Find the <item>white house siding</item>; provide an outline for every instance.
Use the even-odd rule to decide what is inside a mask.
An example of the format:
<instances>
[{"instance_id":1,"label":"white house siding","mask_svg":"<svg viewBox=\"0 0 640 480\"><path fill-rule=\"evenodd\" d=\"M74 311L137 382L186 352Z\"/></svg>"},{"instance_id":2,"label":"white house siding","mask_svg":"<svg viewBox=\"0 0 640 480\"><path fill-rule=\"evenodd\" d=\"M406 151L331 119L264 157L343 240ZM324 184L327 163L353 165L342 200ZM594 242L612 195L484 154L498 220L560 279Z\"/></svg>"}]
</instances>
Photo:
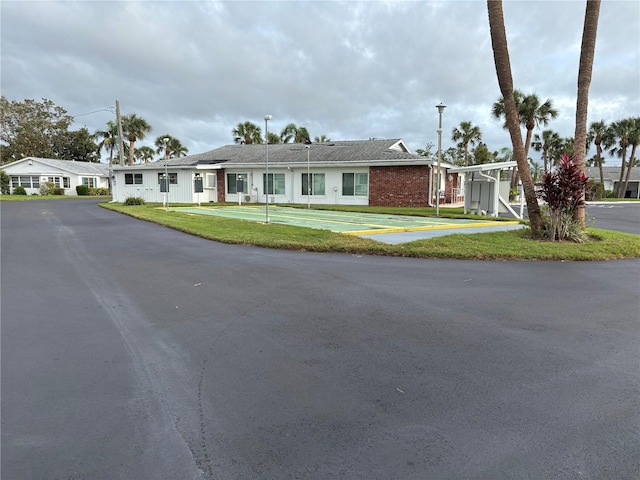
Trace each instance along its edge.
<instances>
[{"instance_id":1,"label":"white house siding","mask_svg":"<svg viewBox=\"0 0 640 480\"><path fill-rule=\"evenodd\" d=\"M342 173L369 173L368 167L348 168L343 167L339 169L328 167L314 167L308 171L312 174L325 174L325 195L310 195L310 204L368 205L369 196L342 196ZM285 194L270 195L270 203L289 203L302 204L307 203L307 195L302 193L302 175L307 173L307 167L296 167L286 168L277 167L268 169L270 174L285 174ZM257 169L253 168L234 168L225 170L225 202L238 202L238 193L228 193L228 186L226 182L226 174L242 174L248 176L248 193L242 196L247 195L259 203L265 203L265 194L263 186L263 176L266 172L264 168Z\"/></svg>"},{"instance_id":2,"label":"white house siding","mask_svg":"<svg viewBox=\"0 0 640 480\"><path fill-rule=\"evenodd\" d=\"M24 187L27 195L38 194L43 183L51 181L57 185L55 187L64 188L65 195L77 195L76 186L82 184L84 178L89 178L93 179L93 183L96 188L108 188L108 178L92 174L77 174L39 162L37 159L26 161L21 161L5 165L1 168L12 178L11 185L12 192L16 185L15 179L18 179L17 184L23 185L23 177L38 177L38 187ZM68 179L68 186L65 186L65 179ZM32 185L36 182L30 181Z\"/></svg>"},{"instance_id":3,"label":"white house siding","mask_svg":"<svg viewBox=\"0 0 640 480\"><path fill-rule=\"evenodd\" d=\"M122 202L131 197L139 197L150 203L163 203L164 193L160 191L160 186L158 174L164 174L164 170L140 169L125 169L114 172L115 180L113 187L113 200L117 202ZM193 184L194 170L181 168L179 169L175 168L167 168L168 175L177 174L177 184L170 184L169 189L169 203L194 203ZM127 174L133 175L135 180L135 175L142 175L142 184L126 184L125 178Z\"/></svg>"}]
</instances>

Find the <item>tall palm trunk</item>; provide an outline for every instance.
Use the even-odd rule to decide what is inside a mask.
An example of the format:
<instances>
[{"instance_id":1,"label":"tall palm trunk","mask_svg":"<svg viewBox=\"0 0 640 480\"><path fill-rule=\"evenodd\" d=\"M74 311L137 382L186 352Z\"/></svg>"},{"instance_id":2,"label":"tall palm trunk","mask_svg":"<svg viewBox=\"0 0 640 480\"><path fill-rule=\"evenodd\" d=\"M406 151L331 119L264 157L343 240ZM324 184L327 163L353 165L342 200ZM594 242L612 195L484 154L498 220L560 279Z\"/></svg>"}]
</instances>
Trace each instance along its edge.
<instances>
[{"instance_id":1,"label":"tall palm trunk","mask_svg":"<svg viewBox=\"0 0 640 480\"><path fill-rule=\"evenodd\" d=\"M600 178L600 182L604 187L604 178L603 165L602 158L601 153L602 155L602 149L600 144L596 144L597 156L597 160L599 171Z\"/></svg>"},{"instance_id":2,"label":"tall palm trunk","mask_svg":"<svg viewBox=\"0 0 640 480\"><path fill-rule=\"evenodd\" d=\"M585 162L587 138L588 97L592 74L600 6L601 0L587 0L585 15L579 67L577 88L576 121L574 140L574 160L580 172L585 173ZM584 204L585 192L583 187L581 194L581 200L574 214L574 218L583 228L585 221L585 209Z\"/></svg>"},{"instance_id":3,"label":"tall palm trunk","mask_svg":"<svg viewBox=\"0 0 640 480\"><path fill-rule=\"evenodd\" d=\"M622 188L620 197L624 199L630 178L631 172L635 162L635 157L637 145L633 144L627 168L626 173L624 184Z\"/></svg>"},{"instance_id":4,"label":"tall palm trunk","mask_svg":"<svg viewBox=\"0 0 640 480\"><path fill-rule=\"evenodd\" d=\"M621 151L621 166L620 175L618 183L617 198L624 198L624 191L622 190L626 164L626 157L627 147L625 144Z\"/></svg>"},{"instance_id":5,"label":"tall palm trunk","mask_svg":"<svg viewBox=\"0 0 640 480\"><path fill-rule=\"evenodd\" d=\"M536 237L542 236L543 222L522 140L519 123L519 117L513 93L513 83L501 0L487 0L491 39L497 76L505 108L506 123L509 131L513 147L513 152L521 178L526 200L532 235Z\"/></svg>"}]
</instances>

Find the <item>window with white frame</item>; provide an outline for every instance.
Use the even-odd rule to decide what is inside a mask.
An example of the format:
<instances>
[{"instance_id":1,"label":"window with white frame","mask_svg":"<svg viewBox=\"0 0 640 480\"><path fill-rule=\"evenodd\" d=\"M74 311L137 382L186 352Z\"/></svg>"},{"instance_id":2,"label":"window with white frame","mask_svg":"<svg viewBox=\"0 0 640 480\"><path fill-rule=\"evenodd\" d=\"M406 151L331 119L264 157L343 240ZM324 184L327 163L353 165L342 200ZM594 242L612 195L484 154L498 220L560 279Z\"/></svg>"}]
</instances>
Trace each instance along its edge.
<instances>
[{"instance_id":1,"label":"window with white frame","mask_svg":"<svg viewBox=\"0 0 640 480\"><path fill-rule=\"evenodd\" d=\"M125 185L141 185L143 182L143 177L142 173L126 173L125 176Z\"/></svg>"},{"instance_id":2,"label":"window with white frame","mask_svg":"<svg viewBox=\"0 0 640 480\"><path fill-rule=\"evenodd\" d=\"M342 196L368 196L368 173L342 173Z\"/></svg>"},{"instance_id":3,"label":"window with white frame","mask_svg":"<svg viewBox=\"0 0 640 480\"><path fill-rule=\"evenodd\" d=\"M40 188L40 176L11 176L11 186L14 188L18 186L22 186L25 188Z\"/></svg>"},{"instance_id":4,"label":"window with white frame","mask_svg":"<svg viewBox=\"0 0 640 480\"><path fill-rule=\"evenodd\" d=\"M168 174L169 180L169 184L174 184L175 186L178 182L177 181L177 173L173 172L174 173L170 172ZM158 184L161 184L165 174L162 172L163 173L158 173Z\"/></svg>"},{"instance_id":5,"label":"window with white frame","mask_svg":"<svg viewBox=\"0 0 640 480\"><path fill-rule=\"evenodd\" d=\"M263 174L263 191L267 191L268 191L268 194L285 195L285 174L281 174L269 174L268 185L268 190L267 190L266 179L266 174Z\"/></svg>"},{"instance_id":6,"label":"window with white frame","mask_svg":"<svg viewBox=\"0 0 640 480\"><path fill-rule=\"evenodd\" d=\"M217 188L217 175L214 173L206 173L205 176L205 181L204 188L209 189L213 189Z\"/></svg>"},{"instance_id":7,"label":"window with white frame","mask_svg":"<svg viewBox=\"0 0 640 480\"><path fill-rule=\"evenodd\" d=\"M97 186L95 177L81 177L81 184L84 185L88 186L90 188L94 188Z\"/></svg>"},{"instance_id":8,"label":"window with white frame","mask_svg":"<svg viewBox=\"0 0 640 480\"><path fill-rule=\"evenodd\" d=\"M303 172L302 177L302 195L306 195L308 194L312 195L319 196L325 195L325 173L314 173L310 174L310 186L311 190L308 192L309 179L307 174Z\"/></svg>"},{"instance_id":9,"label":"window with white frame","mask_svg":"<svg viewBox=\"0 0 640 480\"><path fill-rule=\"evenodd\" d=\"M241 193L248 194L249 189L248 180L248 174L244 173L227 173L227 194L234 194ZM238 192L237 186L237 182L240 178L244 180L242 192Z\"/></svg>"},{"instance_id":10,"label":"window with white frame","mask_svg":"<svg viewBox=\"0 0 640 480\"><path fill-rule=\"evenodd\" d=\"M63 182L63 188L67 189L70 188L70 177L64 177L62 178Z\"/></svg>"}]
</instances>

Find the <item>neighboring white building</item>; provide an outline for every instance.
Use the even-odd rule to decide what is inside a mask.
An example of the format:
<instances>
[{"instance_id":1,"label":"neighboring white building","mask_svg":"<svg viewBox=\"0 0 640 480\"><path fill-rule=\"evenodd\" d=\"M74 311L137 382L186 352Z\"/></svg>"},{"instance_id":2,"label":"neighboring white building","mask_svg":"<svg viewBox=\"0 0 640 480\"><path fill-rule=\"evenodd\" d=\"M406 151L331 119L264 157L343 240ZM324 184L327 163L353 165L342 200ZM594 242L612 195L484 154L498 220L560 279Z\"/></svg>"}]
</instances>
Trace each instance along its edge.
<instances>
[{"instance_id":1,"label":"neighboring white building","mask_svg":"<svg viewBox=\"0 0 640 480\"><path fill-rule=\"evenodd\" d=\"M401 139L374 140L325 142L309 144L270 144L228 145L205 153L172 159L150 163L130 166L115 166L112 193L114 202L122 202L129 197L140 197L149 202L163 202L165 195L161 190L161 182L166 172L169 177L169 203L228 202L265 203L267 154L269 167L269 203L275 203L410 206L425 206L433 203L435 196L435 161L411 153ZM442 163L441 190L445 191L445 182L457 183L458 175L449 178L445 175L448 164ZM196 187L202 181L202 192Z\"/></svg>"},{"instance_id":2,"label":"neighboring white building","mask_svg":"<svg viewBox=\"0 0 640 480\"><path fill-rule=\"evenodd\" d=\"M20 160L4 165L0 167L11 177L11 191L18 186L24 187L27 194L38 194L40 190L40 185L46 182L53 182L57 188L64 188L66 195L76 195L76 185L86 185L92 188L109 188L108 166L103 164L87 162L81 162L64 160L27 157Z\"/></svg>"},{"instance_id":3,"label":"neighboring white building","mask_svg":"<svg viewBox=\"0 0 640 480\"><path fill-rule=\"evenodd\" d=\"M603 166L603 183L605 191L612 191L617 190L619 184L621 168L620 166ZM631 173L625 194L626 198L640 199L640 168L636 167L631 169ZM593 181L598 182L600 181L600 173L598 167L587 167L585 170L586 175ZM625 169L625 178L627 173Z\"/></svg>"}]
</instances>

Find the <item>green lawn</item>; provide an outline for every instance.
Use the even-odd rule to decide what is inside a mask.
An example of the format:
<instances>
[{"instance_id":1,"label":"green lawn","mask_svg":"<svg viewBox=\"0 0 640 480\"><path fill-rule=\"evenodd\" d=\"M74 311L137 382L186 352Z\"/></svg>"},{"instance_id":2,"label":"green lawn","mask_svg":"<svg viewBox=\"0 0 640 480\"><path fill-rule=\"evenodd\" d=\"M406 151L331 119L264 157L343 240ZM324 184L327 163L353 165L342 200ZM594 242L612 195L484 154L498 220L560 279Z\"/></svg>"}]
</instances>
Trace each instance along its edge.
<instances>
[{"instance_id":1,"label":"green lawn","mask_svg":"<svg viewBox=\"0 0 640 480\"><path fill-rule=\"evenodd\" d=\"M166 211L157 205L125 206L120 204L100 203L103 207L208 239L226 243L253 245L262 247L306 251L398 256L422 258L441 258L495 260L607 260L627 258L640 258L640 236L592 228L586 229L591 239L583 244L565 242L559 243L531 239L528 235L528 229L475 234L457 234L395 245L389 245L374 240L320 230L276 224L266 225L262 223L210 216L205 216ZM374 213L435 216L434 208L330 207L330 209ZM441 216L452 218L487 218L462 214L462 209L440 208Z\"/></svg>"}]
</instances>

